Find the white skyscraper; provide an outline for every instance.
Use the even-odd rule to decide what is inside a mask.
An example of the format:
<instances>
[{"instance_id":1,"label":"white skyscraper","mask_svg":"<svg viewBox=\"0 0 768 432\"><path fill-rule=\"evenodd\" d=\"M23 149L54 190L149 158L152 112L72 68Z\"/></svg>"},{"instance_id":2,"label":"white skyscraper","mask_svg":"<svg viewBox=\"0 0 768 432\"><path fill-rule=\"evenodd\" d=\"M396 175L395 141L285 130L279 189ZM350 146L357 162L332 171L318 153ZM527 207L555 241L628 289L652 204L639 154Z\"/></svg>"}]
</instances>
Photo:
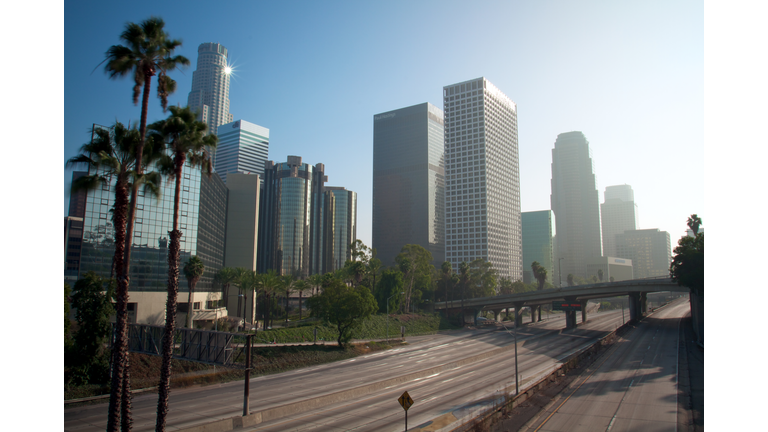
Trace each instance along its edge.
<instances>
[{"instance_id":1,"label":"white skyscraper","mask_svg":"<svg viewBox=\"0 0 768 432\"><path fill-rule=\"evenodd\" d=\"M616 234L622 234L628 230L636 230L638 227L637 210L637 206L634 201L634 195L630 185L607 186L604 195L605 201L601 206L602 238L603 244L603 254L607 257L619 257L616 247Z\"/></svg>"},{"instance_id":2,"label":"white skyscraper","mask_svg":"<svg viewBox=\"0 0 768 432\"><path fill-rule=\"evenodd\" d=\"M268 159L269 139L269 129L243 120L239 120L218 127L218 136L219 142L216 150L215 165L215 170L226 184L228 173L243 173L258 174L260 178L264 178L264 169L265 163Z\"/></svg>"},{"instance_id":3,"label":"white skyscraper","mask_svg":"<svg viewBox=\"0 0 768 432\"><path fill-rule=\"evenodd\" d=\"M492 263L499 276L517 280L522 279L522 249L517 120L515 103L485 78L475 79L444 87L444 111L446 174L446 260L452 263L454 271L458 271L459 264L480 258Z\"/></svg>"},{"instance_id":4,"label":"white skyscraper","mask_svg":"<svg viewBox=\"0 0 768 432\"><path fill-rule=\"evenodd\" d=\"M227 63L227 50L223 45L216 43L204 43L199 45L196 69L193 73L192 88L188 98L188 106L199 115L197 119L207 124L209 133L216 134L219 126L233 121L233 117L229 110L229 96L230 70Z\"/></svg>"}]
</instances>

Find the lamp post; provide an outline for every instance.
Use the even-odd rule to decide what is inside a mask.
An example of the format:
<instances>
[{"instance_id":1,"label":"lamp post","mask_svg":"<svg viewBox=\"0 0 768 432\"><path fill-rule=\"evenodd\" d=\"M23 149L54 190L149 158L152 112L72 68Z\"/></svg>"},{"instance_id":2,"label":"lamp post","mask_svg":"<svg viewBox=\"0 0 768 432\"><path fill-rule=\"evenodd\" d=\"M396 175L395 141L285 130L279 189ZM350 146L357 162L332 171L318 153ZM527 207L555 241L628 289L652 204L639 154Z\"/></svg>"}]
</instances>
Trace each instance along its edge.
<instances>
[{"instance_id":1,"label":"lamp post","mask_svg":"<svg viewBox=\"0 0 768 432\"><path fill-rule=\"evenodd\" d=\"M388 329L389 327L388 323L389 319L389 300L395 296L399 295L397 294L394 294L388 298L387 299L387 342L389 342L389 338ZM402 292L398 294L401 295L405 294Z\"/></svg>"}]
</instances>

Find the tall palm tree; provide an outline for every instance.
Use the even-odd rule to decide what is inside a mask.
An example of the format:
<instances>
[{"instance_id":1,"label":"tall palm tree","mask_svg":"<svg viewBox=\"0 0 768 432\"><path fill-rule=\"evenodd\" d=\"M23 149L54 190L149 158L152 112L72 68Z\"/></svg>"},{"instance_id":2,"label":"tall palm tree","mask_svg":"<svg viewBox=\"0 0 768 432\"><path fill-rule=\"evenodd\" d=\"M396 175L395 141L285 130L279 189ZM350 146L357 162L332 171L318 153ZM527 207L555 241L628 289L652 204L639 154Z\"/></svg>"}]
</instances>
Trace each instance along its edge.
<instances>
[{"instance_id":1,"label":"tall palm tree","mask_svg":"<svg viewBox=\"0 0 768 432\"><path fill-rule=\"evenodd\" d=\"M264 328L270 327L272 323L272 318L271 314L272 308L272 295L276 293L281 286L281 276L278 275L275 270L269 270L268 272L261 275L261 288L265 296L264 308L266 315L264 318Z\"/></svg>"},{"instance_id":2,"label":"tall palm tree","mask_svg":"<svg viewBox=\"0 0 768 432\"><path fill-rule=\"evenodd\" d=\"M687 222L687 226L693 231L694 237L698 234L699 228L699 227L702 223L701 217L700 219L697 215L698 214L693 214L688 218Z\"/></svg>"},{"instance_id":3,"label":"tall palm tree","mask_svg":"<svg viewBox=\"0 0 768 432\"><path fill-rule=\"evenodd\" d=\"M291 274L287 275L283 275L281 278L281 282L280 287L285 293L285 324L287 328L288 316L289 301L290 293L294 290L295 278Z\"/></svg>"},{"instance_id":4,"label":"tall palm tree","mask_svg":"<svg viewBox=\"0 0 768 432\"><path fill-rule=\"evenodd\" d=\"M135 127L125 126L117 121L110 129L93 127L91 141L81 147L80 154L67 161L67 167L86 167L90 174L74 180L71 191L90 190L102 185L110 185L114 178L115 186L115 199L112 214L115 237L115 253L113 257L113 270L117 270L118 279L125 275L124 257L126 246L126 227L130 192L135 191L143 185L145 192L158 198L160 192L161 177L156 171L140 175L136 169L135 156L136 150L141 144L139 132ZM120 420L120 408L124 410L124 429L130 429L130 376L128 368L127 343L127 281L123 278L126 283L118 287L117 303L118 329L112 353L113 371L108 424L112 430L116 430ZM153 139L146 142L146 148L142 153L144 165L151 164L162 155L162 142ZM121 322L119 312L123 312Z\"/></svg>"},{"instance_id":5,"label":"tall palm tree","mask_svg":"<svg viewBox=\"0 0 768 432\"><path fill-rule=\"evenodd\" d=\"M172 53L183 44L180 40L170 38L164 30L164 21L156 16L138 23L128 23L119 38L127 45L114 45L107 49L105 71L111 79L132 75L134 80L133 101L136 106L143 85L143 94L139 132L141 144L135 150L135 171L141 176L147 121L148 105L152 76L158 75L157 93L164 111L167 107L167 97L176 90L176 82L166 74L180 66L188 66L191 62L186 58ZM131 426L129 381L123 370L127 368L128 355L127 348L127 312L130 258L137 194L135 188L131 193L126 223L125 247L122 267L117 267L116 314L117 335L114 346L112 386L111 387L107 430L111 432L116 431L121 418L118 406L122 406L122 430L129 430Z\"/></svg>"},{"instance_id":6,"label":"tall palm tree","mask_svg":"<svg viewBox=\"0 0 768 432\"><path fill-rule=\"evenodd\" d=\"M205 271L205 266L202 260L198 256L192 255L185 265L183 271L188 283L189 292L186 322L186 327L191 329L192 322L191 317L193 310L193 298L195 286Z\"/></svg>"},{"instance_id":7,"label":"tall palm tree","mask_svg":"<svg viewBox=\"0 0 768 432\"><path fill-rule=\"evenodd\" d=\"M302 320L302 315L303 295L304 291L305 291L311 287L307 279L303 279L295 282L294 287L299 295L299 308L298 306L299 314L299 320Z\"/></svg>"},{"instance_id":8,"label":"tall palm tree","mask_svg":"<svg viewBox=\"0 0 768 432\"><path fill-rule=\"evenodd\" d=\"M547 270L536 261L531 264L532 273L537 282L537 290L543 290L544 285L546 281L547 274Z\"/></svg>"},{"instance_id":9,"label":"tall palm tree","mask_svg":"<svg viewBox=\"0 0 768 432\"><path fill-rule=\"evenodd\" d=\"M159 388L158 413L155 429L162 432L165 428L169 390L172 344L177 306L180 248L180 241L182 233L179 229L179 220L182 173L185 163L192 167L201 167L210 178L212 167L208 148L215 148L218 142L216 135L205 135L206 124L196 120L196 116L189 107L170 107L171 115L166 119L149 125L150 136L159 137L166 143L171 156L167 157L161 167L170 180L175 182L172 232L169 233L170 239L168 259L168 297L166 307L166 330L163 343L163 363L161 371L161 380Z\"/></svg>"},{"instance_id":10,"label":"tall palm tree","mask_svg":"<svg viewBox=\"0 0 768 432\"><path fill-rule=\"evenodd\" d=\"M244 303L245 292L243 287L247 284L247 274L248 270L242 267L238 267L234 269L235 276L233 282L233 283L237 285L239 293L236 314L240 318L244 318L245 310ZM241 315L241 306L243 306L243 311Z\"/></svg>"},{"instance_id":11,"label":"tall palm tree","mask_svg":"<svg viewBox=\"0 0 768 432\"><path fill-rule=\"evenodd\" d=\"M603 269L598 269L597 275L598 277L600 282L602 282L603 281L604 273Z\"/></svg>"},{"instance_id":12,"label":"tall palm tree","mask_svg":"<svg viewBox=\"0 0 768 432\"><path fill-rule=\"evenodd\" d=\"M222 294L224 298L224 308L228 307L228 293L229 287L236 279L237 275L235 269L231 267L224 267L219 270L214 278L214 282L221 284L222 288Z\"/></svg>"}]
</instances>

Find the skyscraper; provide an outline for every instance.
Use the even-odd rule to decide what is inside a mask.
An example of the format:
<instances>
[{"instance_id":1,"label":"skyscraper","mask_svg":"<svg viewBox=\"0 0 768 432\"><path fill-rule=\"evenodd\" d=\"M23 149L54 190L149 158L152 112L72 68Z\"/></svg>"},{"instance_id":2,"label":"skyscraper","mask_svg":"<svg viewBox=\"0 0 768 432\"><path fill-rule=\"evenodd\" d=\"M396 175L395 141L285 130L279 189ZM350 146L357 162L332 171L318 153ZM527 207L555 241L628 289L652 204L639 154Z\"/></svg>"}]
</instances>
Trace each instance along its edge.
<instances>
[{"instance_id":1,"label":"skyscraper","mask_svg":"<svg viewBox=\"0 0 768 432\"><path fill-rule=\"evenodd\" d=\"M244 173L257 174L263 179L265 162L268 158L269 140L269 129L257 125L243 120L239 120L218 127L218 145L216 151L215 170L226 184L228 173Z\"/></svg>"},{"instance_id":2,"label":"skyscraper","mask_svg":"<svg viewBox=\"0 0 768 432\"><path fill-rule=\"evenodd\" d=\"M567 274L587 278L586 262L592 258L602 257L602 250L600 226L599 199L591 154L587 140L582 132L575 131L558 134L552 154L551 207L556 217L557 246L556 259L563 258L561 270L563 279Z\"/></svg>"},{"instance_id":3,"label":"skyscraper","mask_svg":"<svg viewBox=\"0 0 768 432\"><path fill-rule=\"evenodd\" d=\"M297 156L288 156L287 161L283 163L266 162L264 172L263 193L260 198L257 268L260 273L273 269L280 275L292 275L302 278L322 271L323 253L323 236L324 196L326 177L324 173L324 164L320 163L313 166L302 162L302 158Z\"/></svg>"},{"instance_id":4,"label":"skyscraper","mask_svg":"<svg viewBox=\"0 0 768 432\"><path fill-rule=\"evenodd\" d=\"M372 247L376 249L378 257L385 266L391 265L403 246L407 244L418 244L432 253L433 264L439 267L445 258L444 228L444 188L445 184L443 146L443 111L431 104L424 103L418 105L374 115L373 184Z\"/></svg>"},{"instance_id":5,"label":"skyscraper","mask_svg":"<svg viewBox=\"0 0 768 432\"><path fill-rule=\"evenodd\" d=\"M349 191L342 187L325 187L324 241L323 266L322 273L332 272L343 268L346 262L352 259L350 246L357 238L356 234L357 220L357 196L355 192Z\"/></svg>"},{"instance_id":6,"label":"skyscraper","mask_svg":"<svg viewBox=\"0 0 768 432\"><path fill-rule=\"evenodd\" d=\"M455 270L462 261L470 262L478 258L491 262L500 276L515 280L522 279L522 243L520 213L520 193L516 105L489 81L482 77L444 87L444 110L446 174L446 260L451 262Z\"/></svg>"},{"instance_id":7,"label":"skyscraper","mask_svg":"<svg viewBox=\"0 0 768 432\"><path fill-rule=\"evenodd\" d=\"M668 232L657 229L628 230L616 236L617 255L622 258L632 259L634 278L638 279L657 276L669 277L669 268L671 260L670 239Z\"/></svg>"},{"instance_id":8,"label":"skyscraper","mask_svg":"<svg viewBox=\"0 0 768 432\"><path fill-rule=\"evenodd\" d=\"M535 261L547 270L547 281L551 283L555 280L553 252L553 237L552 220L553 218L551 210L542 210L544 211L521 212L522 236L523 262L523 283L531 283L536 281L535 277L532 273L531 264Z\"/></svg>"},{"instance_id":9,"label":"skyscraper","mask_svg":"<svg viewBox=\"0 0 768 432\"><path fill-rule=\"evenodd\" d=\"M193 73L192 82L192 88L188 96L188 106L198 114L198 120L206 123L208 132L215 135L220 125L234 121L229 111L229 96L230 70L227 63L228 54L226 49L223 45L216 43L201 43L198 48L198 55L196 69Z\"/></svg>"},{"instance_id":10,"label":"skyscraper","mask_svg":"<svg viewBox=\"0 0 768 432\"><path fill-rule=\"evenodd\" d=\"M634 230L638 228L637 211L637 206L634 201L634 196L631 186L627 185L606 186L605 195L605 202L600 206L601 211L603 251L604 256L611 257L617 257L616 242L615 236L622 233L627 230Z\"/></svg>"}]
</instances>

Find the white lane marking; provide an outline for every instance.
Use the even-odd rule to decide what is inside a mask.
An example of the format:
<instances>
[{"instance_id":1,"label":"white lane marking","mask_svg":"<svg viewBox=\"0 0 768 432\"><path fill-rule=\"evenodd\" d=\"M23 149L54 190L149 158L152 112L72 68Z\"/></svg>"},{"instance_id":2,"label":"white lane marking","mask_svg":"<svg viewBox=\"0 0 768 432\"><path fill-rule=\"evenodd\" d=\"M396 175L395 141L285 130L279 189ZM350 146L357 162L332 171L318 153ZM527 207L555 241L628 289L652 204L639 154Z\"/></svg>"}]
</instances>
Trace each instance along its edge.
<instances>
[{"instance_id":1,"label":"white lane marking","mask_svg":"<svg viewBox=\"0 0 768 432\"><path fill-rule=\"evenodd\" d=\"M611 420L607 429L606 428L606 432L610 431L613 425L615 420L618 413L618 406L616 412L614 415ZM634 381L634 378L630 383L628 388L619 404L619 408L625 398Z\"/></svg>"}]
</instances>

